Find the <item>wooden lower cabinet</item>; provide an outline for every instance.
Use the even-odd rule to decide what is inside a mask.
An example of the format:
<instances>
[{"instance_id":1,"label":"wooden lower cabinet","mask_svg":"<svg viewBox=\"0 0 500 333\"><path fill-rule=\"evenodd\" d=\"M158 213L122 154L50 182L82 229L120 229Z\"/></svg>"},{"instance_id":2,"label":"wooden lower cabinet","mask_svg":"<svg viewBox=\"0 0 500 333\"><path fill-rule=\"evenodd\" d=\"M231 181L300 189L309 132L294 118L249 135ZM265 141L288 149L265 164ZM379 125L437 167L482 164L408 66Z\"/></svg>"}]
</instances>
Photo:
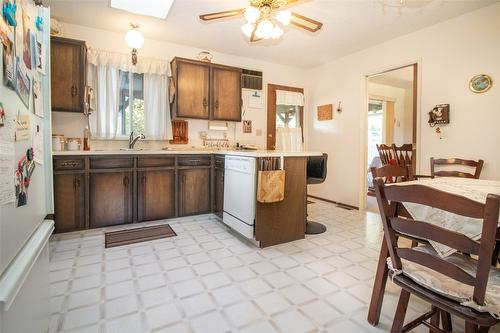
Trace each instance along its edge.
<instances>
[{"instance_id":1,"label":"wooden lower cabinet","mask_svg":"<svg viewBox=\"0 0 500 333\"><path fill-rule=\"evenodd\" d=\"M215 195L214 202L214 213L218 215L220 217L222 217L223 213L224 191L224 169L222 168L215 168L214 171L214 197Z\"/></svg>"},{"instance_id":2,"label":"wooden lower cabinet","mask_svg":"<svg viewBox=\"0 0 500 333\"><path fill-rule=\"evenodd\" d=\"M122 172L94 172L90 174L89 197L90 228L102 227L133 222L133 171L124 171Z\"/></svg>"},{"instance_id":3,"label":"wooden lower cabinet","mask_svg":"<svg viewBox=\"0 0 500 333\"><path fill-rule=\"evenodd\" d=\"M162 219L175 217L175 170L155 170L153 171L138 171L137 176L138 188L137 186L138 196L138 222Z\"/></svg>"},{"instance_id":4,"label":"wooden lower cabinet","mask_svg":"<svg viewBox=\"0 0 500 333\"><path fill-rule=\"evenodd\" d=\"M211 211L210 202L210 168L192 168L190 169L180 169L178 173L179 175L179 187L178 185L179 193L179 216L185 216L209 213Z\"/></svg>"},{"instance_id":5,"label":"wooden lower cabinet","mask_svg":"<svg viewBox=\"0 0 500 333\"><path fill-rule=\"evenodd\" d=\"M82 173L77 173L73 174L54 174L54 196L55 218L55 233L73 231L83 229L85 228L85 175Z\"/></svg>"}]
</instances>

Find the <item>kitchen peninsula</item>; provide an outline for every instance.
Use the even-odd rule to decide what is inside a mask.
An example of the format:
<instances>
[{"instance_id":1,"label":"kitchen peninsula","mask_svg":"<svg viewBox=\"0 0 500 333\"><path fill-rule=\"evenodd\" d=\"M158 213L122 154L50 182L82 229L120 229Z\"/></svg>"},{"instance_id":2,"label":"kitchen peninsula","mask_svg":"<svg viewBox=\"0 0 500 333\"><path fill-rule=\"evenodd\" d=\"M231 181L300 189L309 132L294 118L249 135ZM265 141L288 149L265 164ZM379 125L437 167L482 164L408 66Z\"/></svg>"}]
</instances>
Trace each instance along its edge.
<instances>
[{"instance_id":1,"label":"kitchen peninsula","mask_svg":"<svg viewBox=\"0 0 500 333\"><path fill-rule=\"evenodd\" d=\"M190 150L134 150L92 151L67 151L53 152L54 176L54 193L56 232L63 232L102 227L210 213L224 216L224 222L236 231L255 242L261 247L265 247L298 239L304 238L306 214L307 175L307 156L321 156L318 152L242 151ZM271 157L283 158L285 174L285 195L283 201L272 203L257 203L255 194L257 167L262 159ZM254 178L248 178L249 186L243 186L243 182L233 176L225 182L227 171L226 160L246 163L240 171ZM234 223L236 214L225 212L224 206L232 203L247 211L251 210L245 223ZM229 190L232 200L223 197Z\"/></svg>"}]
</instances>

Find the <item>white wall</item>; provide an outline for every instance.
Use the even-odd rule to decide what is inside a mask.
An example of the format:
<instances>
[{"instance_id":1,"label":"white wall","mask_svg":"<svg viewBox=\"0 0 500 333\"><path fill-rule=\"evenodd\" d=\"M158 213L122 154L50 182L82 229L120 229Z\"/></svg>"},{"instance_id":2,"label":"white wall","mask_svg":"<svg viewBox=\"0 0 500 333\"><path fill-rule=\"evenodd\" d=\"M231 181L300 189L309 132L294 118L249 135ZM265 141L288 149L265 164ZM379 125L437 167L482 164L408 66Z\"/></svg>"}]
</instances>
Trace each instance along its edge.
<instances>
[{"instance_id":1,"label":"white wall","mask_svg":"<svg viewBox=\"0 0 500 333\"><path fill-rule=\"evenodd\" d=\"M273 63L210 51L213 55L213 62L228 65L261 71L263 72L263 81L264 109L248 109L243 119L252 120L253 134L242 134L242 123L231 123L227 134L230 140L239 142L256 144L265 149L266 144L266 123L267 119L266 108L266 100L267 84L271 83L305 88L307 70L305 70ZM64 23L64 29L65 37L85 40L88 46L104 50L130 54L130 50L125 43L123 34ZM201 50L189 46L153 40L146 40L143 48L139 50L139 62L141 56L169 60L176 56L195 59ZM79 137L83 136L83 129L86 121L82 115L57 112L53 112L53 133ZM204 120L189 120L189 145L199 146L203 143L199 136L199 131L208 131L208 122ZM98 141L93 143L92 149L123 146L127 143L121 142ZM157 146L164 146L168 144L164 141L141 143L142 145ZM208 132L209 136L213 138L222 138L222 132ZM263 132L260 136L255 135L258 128Z\"/></svg>"},{"instance_id":2,"label":"white wall","mask_svg":"<svg viewBox=\"0 0 500 333\"><path fill-rule=\"evenodd\" d=\"M343 113L335 113L335 120L318 122L314 113L308 113L308 149L329 152L329 168L327 180L323 184L310 186L308 191L314 195L357 206L361 199L361 171L364 142L366 102L366 75L412 63L419 62L419 122L417 126L419 154L418 166L422 174L429 174L429 158L433 156L484 159L485 163L481 179L500 179L500 52L500 4L495 4L353 54L313 69L310 74L308 106L311 111L319 105L342 101ZM440 139L427 124L427 113L435 104L449 103L451 108L451 124L442 127L445 139ZM468 90L469 78L480 73L489 74L496 82L491 90L484 94L475 94Z\"/></svg>"}]
</instances>

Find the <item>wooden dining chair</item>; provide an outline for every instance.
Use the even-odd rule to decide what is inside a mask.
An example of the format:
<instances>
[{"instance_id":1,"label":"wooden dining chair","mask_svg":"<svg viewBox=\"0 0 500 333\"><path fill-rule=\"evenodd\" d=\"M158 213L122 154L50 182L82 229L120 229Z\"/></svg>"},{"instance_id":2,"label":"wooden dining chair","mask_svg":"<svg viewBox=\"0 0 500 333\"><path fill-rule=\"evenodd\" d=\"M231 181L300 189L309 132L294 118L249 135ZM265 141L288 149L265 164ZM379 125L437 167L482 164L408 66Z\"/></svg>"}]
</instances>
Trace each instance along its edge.
<instances>
[{"instance_id":1,"label":"wooden dining chair","mask_svg":"<svg viewBox=\"0 0 500 333\"><path fill-rule=\"evenodd\" d=\"M500 297L497 292L500 282L500 269L489 266L495 244L500 205L500 196L489 194L485 204L418 184L406 185L386 185L382 179L375 179L375 190L383 225L384 233L390 255L389 274L395 284L402 288L392 326L391 332L407 332L422 324L430 328L431 332L452 332L450 313L465 320L466 333L488 332L489 328L499 322L489 313L476 310L486 311L473 305L485 305L485 300L492 304L500 305ZM400 214L403 203L413 203L436 208L455 214L483 220L480 242L473 240L463 234L423 221L418 221ZM410 295L414 295L431 304L431 310L405 325L404 321ZM442 259L428 242L434 241L460 251ZM404 248L397 244L399 238L406 238L418 242L419 246L410 248ZM477 256L477 259L461 254L468 253Z\"/></svg>"},{"instance_id":2,"label":"wooden dining chair","mask_svg":"<svg viewBox=\"0 0 500 333\"><path fill-rule=\"evenodd\" d=\"M411 144L404 144L400 146L398 146L394 144L392 145L395 156L396 162L397 160L398 165L403 166L409 165L412 166L412 170L414 170L414 165L415 151L414 145L410 143Z\"/></svg>"},{"instance_id":3,"label":"wooden dining chair","mask_svg":"<svg viewBox=\"0 0 500 333\"><path fill-rule=\"evenodd\" d=\"M396 154L392 145L380 144L376 145L382 165L388 165L392 163L392 161L396 162Z\"/></svg>"},{"instance_id":4,"label":"wooden dining chair","mask_svg":"<svg viewBox=\"0 0 500 333\"><path fill-rule=\"evenodd\" d=\"M473 160L466 160L458 158L442 159L434 159L432 156L430 160L431 166L431 177L453 177L472 178L479 179L482 169L484 162L482 159L477 161ZM461 171L443 170L436 171L434 166L452 166L455 165L466 166L470 167L475 168L474 174L466 172Z\"/></svg>"},{"instance_id":5,"label":"wooden dining chair","mask_svg":"<svg viewBox=\"0 0 500 333\"><path fill-rule=\"evenodd\" d=\"M403 166L395 165L385 165L379 168L373 167L370 169L372 174L373 179L380 178L384 179L384 183L395 183L413 180L412 170L410 165Z\"/></svg>"}]
</instances>

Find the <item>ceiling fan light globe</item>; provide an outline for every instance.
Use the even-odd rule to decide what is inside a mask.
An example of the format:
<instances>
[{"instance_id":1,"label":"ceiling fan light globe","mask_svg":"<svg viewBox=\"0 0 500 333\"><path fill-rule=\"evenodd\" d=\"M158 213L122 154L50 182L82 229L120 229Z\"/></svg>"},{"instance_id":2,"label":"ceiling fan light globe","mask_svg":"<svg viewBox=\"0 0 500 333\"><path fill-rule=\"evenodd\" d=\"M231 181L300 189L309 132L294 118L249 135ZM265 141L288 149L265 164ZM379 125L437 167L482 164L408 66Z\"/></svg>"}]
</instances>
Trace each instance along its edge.
<instances>
[{"instance_id":1,"label":"ceiling fan light globe","mask_svg":"<svg viewBox=\"0 0 500 333\"><path fill-rule=\"evenodd\" d=\"M258 8L251 6L247 8L246 7L244 15L247 22L253 24L259 19L260 15L260 11Z\"/></svg>"},{"instance_id":2,"label":"ceiling fan light globe","mask_svg":"<svg viewBox=\"0 0 500 333\"><path fill-rule=\"evenodd\" d=\"M258 25L256 31L256 36L259 38L268 39L272 37L274 26L272 22L268 20L262 20Z\"/></svg>"},{"instance_id":3,"label":"ceiling fan light globe","mask_svg":"<svg viewBox=\"0 0 500 333\"><path fill-rule=\"evenodd\" d=\"M246 37L250 38L252 34L254 29L254 25L250 23L247 23L241 27L241 29L243 33Z\"/></svg>"},{"instance_id":4,"label":"ceiling fan light globe","mask_svg":"<svg viewBox=\"0 0 500 333\"><path fill-rule=\"evenodd\" d=\"M292 15L290 10L281 10L276 13L276 18L279 22L285 26L286 26L290 23Z\"/></svg>"},{"instance_id":5,"label":"ceiling fan light globe","mask_svg":"<svg viewBox=\"0 0 500 333\"><path fill-rule=\"evenodd\" d=\"M284 31L277 25L275 25L273 29L271 37L274 39L278 39L283 35Z\"/></svg>"},{"instance_id":6,"label":"ceiling fan light globe","mask_svg":"<svg viewBox=\"0 0 500 333\"><path fill-rule=\"evenodd\" d=\"M144 38L141 32L137 30L135 28L130 30L126 33L125 40L128 46L133 49L141 49L144 44Z\"/></svg>"}]
</instances>

